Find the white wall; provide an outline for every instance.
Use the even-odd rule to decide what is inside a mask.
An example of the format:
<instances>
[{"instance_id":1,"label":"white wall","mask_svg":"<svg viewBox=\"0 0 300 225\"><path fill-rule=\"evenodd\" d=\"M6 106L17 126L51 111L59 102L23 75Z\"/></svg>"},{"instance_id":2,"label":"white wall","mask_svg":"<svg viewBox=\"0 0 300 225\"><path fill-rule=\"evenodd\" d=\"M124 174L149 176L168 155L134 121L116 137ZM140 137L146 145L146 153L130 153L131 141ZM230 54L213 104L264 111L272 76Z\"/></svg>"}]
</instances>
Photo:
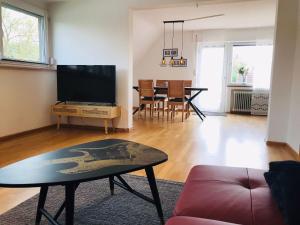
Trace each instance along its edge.
<instances>
[{"instance_id":1,"label":"white wall","mask_svg":"<svg viewBox=\"0 0 300 225\"><path fill-rule=\"evenodd\" d=\"M195 35L197 35L197 41L200 42L231 42L240 41L247 42L254 41L258 42L263 41L273 41L274 37L274 27L261 27L259 28L235 29L229 29L207 30L197 31L196 30Z\"/></svg>"},{"instance_id":2,"label":"white wall","mask_svg":"<svg viewBox=\"0 0 300 225\"><path fill-rule=\"evenodd\" d=\"M159 65L161 61L163 44L163 31L158 29L159 30L153 28L153 24L155 24L155 19L152 23L148 19L147 23L143 20L143 16L139 14L139 16L134 17L134 56L133 54L134 64L133 71L134 73L133 78L134 85L137 85L139 79L166 79L166 80L170 79L177 80L188 79L193 80L195 86L196 84L196 60L197 42L212 43L216 42L220 43L238 41L251 41L260 42L267 41L272 42L274 37L274 27L239 29L227 29L192 31L184 33L184 57L188 58L189 64L187 68L182 68L162 67ZM181 33L176 31L175 36L176 37L174 46L181 48ZM226 91L227 95L226 110L230 112L230 101L229 103L230 95L230 91ZM167 47L170 47L171 33L170 31L166 33ZM135 91L133 94L134 102L134 106L138 106L138 95Z\"/></svg>"},{"instance_id":3,"label":"white wall","mask_svg":"<svg viewBox=\"0 0 300 225\"><path fill-rule=\"evenodd\" d=\"M132 127L132 67L131 40L132 30L131 9L146 7L157 7L163 4L173 4L194 2L191 0L155 0L151 1L143 0L101 0L88 0L84 1L78 0L73 1L55 2L50 5L51 28L53 36L53 54L59 64L112 64L117 66L117 104L122 107L122 117L117 126L120 128L128 128ZM96 125L95 121L90 122Z\"/></svg>"},{"instance_id":4,"label":"white wall","mask_svg":"<svg viewBox=\"0 0 300 225\"><path fill-rule=\"evenodd\" d=\"M54 122L51 115L50 105L56 102L56 77L55 72L51 71L24 70L18 69L5 69L0 67L0 123L0 137L9 135L46 126L53 124Z\"/></svg>"},{"instance_id":5,"label":"white wall","mask_svg":"<svg viewBox=\"0 0 300 225\"><path fill-rule=\"evenodd\" d=\"M54 71L22 69L20 68L13 69L4 67L0 64L0 137L6 136L34 129L50 125L54 123L50 110L50 105L56 102L56 76ZM44 11L47 5L39 1L29 0L9 0L8 2L17 6L24 7L31 10L40 10Z\"/></svg>"},{"instance_id":6,"label":"white wall","mask_svg":"<svg viewBox=\"0 0 300 225\"><path fill-rule=\"evenodd\" d=\"M134 44L134 54L133 81L134 85L138 85L138 79L169 80L193 80L195 83L195 65L196 43L193 39L193 32L184 32L184 57L188 59L188 67L176 67L176 68L168 66L166 67L161 67L160 64L162 59L163 39L163 33L153 39L145 39L145 37L140 36L140 33L136 30L134 37L135 40L137 40ZM174 46L179 47L179 53L180 55L181 43L181 32L176 32L175 35ZM139 51L141 44L140 46L139 42L144 41L144 48L147 47L145 52L141 55L137 53ZM134 106L138 106L138 92L133 92L134 100ZM165 47L171 48L170 43L170 33L167 33L168 44L169 45ZM171 59L170 58L166 58L167 62ZM145 31L140 32L144 34Z\"/></svg>"},{"instance_id":7,"label":"white wall","mask_svg":"<svg viewBox=\"0 0 300 225\"><path fill-rule=\"evenodd\" d=\"M122 106L122 116L121 120L117 126L120 128L127 128L132 126L131 117L130 101L128 96L130 81L128 74L130 73L129 58L129 14L125 4L114 1L104 1L107 3L104 6L103 1L96 1L90 0L88 4L86 1L63 2L53 4L50 10L51 24L51 28L53 36L53 52L58 64L75 65L117 65L117 104ZM93 119L89 120L85 123L101 123Z\"/></svg>"},{"instance_id":8,"label":"white wall","mask_svg":"<svg viewBox=\"0 0 300 225\"><path fill-rule=\"evenodd\" d=\"M292 83L294 68L294 61L297 33L297 22L298 0L278 0L278 4L277 25L275 33L275 44L273 64L273 70L271 88L271 95L269 111L268 130L267 141L288 142L289 122L290 108L294 108L294 102L291 102L291 97ZM293 121L294 124L297 121Z\"/></svg>"},{"instance_id":9,"label":"white wall","mask_svg":"<svg viewBox=\"0 0 300 225\"><path fill-rule=\"evenodd\" d=\"M300 9L300 5L299 3L298 14L297 36L296 45L296 51L294 60L294 69L292 81L291 95L290 106L289 121L287 137L287 141L292 148L297 151L299 151L300 149L300 117L299 119L300 111L300 99L299 101L300 95L300 64L298 63L300 60Z\"/></svg>"}]
</instances>

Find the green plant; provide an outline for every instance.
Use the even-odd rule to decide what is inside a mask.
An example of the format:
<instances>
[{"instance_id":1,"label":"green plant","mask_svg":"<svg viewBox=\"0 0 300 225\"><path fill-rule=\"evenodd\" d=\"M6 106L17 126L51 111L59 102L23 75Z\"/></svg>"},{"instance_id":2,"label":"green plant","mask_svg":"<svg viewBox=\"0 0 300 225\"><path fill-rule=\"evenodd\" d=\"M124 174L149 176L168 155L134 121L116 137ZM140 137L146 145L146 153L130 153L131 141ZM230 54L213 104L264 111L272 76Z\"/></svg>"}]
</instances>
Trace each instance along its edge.
<instances>
[{"instance_id":1,"label":"green plant","mask_svg":"<svg viewBox=\"0 0 300 225\"><path fill-rule=\"evenodd\" d=\"M242 76L245 77L243 76L247 76L249 69L246 65L240 65L238 69L238 73Z\"/></svg>"},{"instance_id":2,"label":"green plant","mask_svg":"<svg viewBox=\"0 0 300 225\"><path fill-rule=\"evenodd\" d=\"M249 69L246 65L242 64L240 64L238 68L238 73L242 78L244 84L246 81L246 79Z\"/></svg>"}]
</instances>

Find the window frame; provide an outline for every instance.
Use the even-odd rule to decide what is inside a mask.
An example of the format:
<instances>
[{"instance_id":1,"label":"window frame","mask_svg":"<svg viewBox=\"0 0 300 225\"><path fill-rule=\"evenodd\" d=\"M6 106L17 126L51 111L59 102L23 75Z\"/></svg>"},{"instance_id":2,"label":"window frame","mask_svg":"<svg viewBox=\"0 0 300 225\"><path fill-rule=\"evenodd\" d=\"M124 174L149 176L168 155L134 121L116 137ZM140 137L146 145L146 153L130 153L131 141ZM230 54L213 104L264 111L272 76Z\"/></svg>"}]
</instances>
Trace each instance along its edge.
<instances>
[{"instance_id":1,"label":"window frame","mask_svg":"<svg viewBox=\"0 0 300 225\"><path fill-rule=\"evenodd\" d=\"M15 63L19 65L45 65L49 65L49 52L48 31L48 18L47 11L30 5L23 2L19 2L18 0L5 0L7 1L0 0L0 56L0 63ZM3 35L2 24L2 7L4 7L33 16L39 19L39 36L40 46L40 61L33 61L17 59L13 59L4 57L3 52L4 47L3 44Z\"/></svg>"},{"instance_id":2,"label":"window frame","mask_svg":"<svg viewBox=\"0 0 300 225\"><path fill-rule=\"evenodd\" d=\"M229 48L228 55L228 66L227 75L228 73L227 80L227 84L230 85L245 85L245 84L244 84L240 82L232 82L232 75L233 57L233 48L237 46L237 47L242 46L264 46L269 45L274 47L274 45L273 41L269 41L267 40L265 41L233 41L228 43L228 50ZM253 84L247 83L246 86L253 86Z\"/></svg>"}]
</instances>

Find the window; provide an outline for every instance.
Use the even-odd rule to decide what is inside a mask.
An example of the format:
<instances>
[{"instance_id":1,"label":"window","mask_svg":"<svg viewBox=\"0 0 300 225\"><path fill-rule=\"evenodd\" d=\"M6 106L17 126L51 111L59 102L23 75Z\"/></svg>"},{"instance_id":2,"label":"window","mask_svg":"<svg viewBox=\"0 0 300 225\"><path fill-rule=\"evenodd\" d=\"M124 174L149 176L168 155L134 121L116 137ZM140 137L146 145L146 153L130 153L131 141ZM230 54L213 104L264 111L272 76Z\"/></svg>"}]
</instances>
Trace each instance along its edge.
<instances>
[{"instance_id":1,"label":"window","mask_svg":"<svg viewBox=\"0 0 300 225\"><path fill-rule=\"evenodd\" d=\"M2 58L8 60L23 61L27 62L42 63L46 63L45 28L45 21L44 17L9 5L2 5L1 9L2 37Z\"/></svg>"},{"instance_id":2,"label":"window","mask_svg":"<svg viewBox=\"0 0 300 225\"><path fill-rule=\"evenodd\" d=\"M272 62L273 46L265 44L266 45L246 44L248 45L242 44L234 44L232 48L232 58L231 79L231 83L246 83L252 85L256 88L264 88L269 89L270 85L271 71ZM240 74L244 72L245 75L243 76Z\"/></svg>"}]
</instances>

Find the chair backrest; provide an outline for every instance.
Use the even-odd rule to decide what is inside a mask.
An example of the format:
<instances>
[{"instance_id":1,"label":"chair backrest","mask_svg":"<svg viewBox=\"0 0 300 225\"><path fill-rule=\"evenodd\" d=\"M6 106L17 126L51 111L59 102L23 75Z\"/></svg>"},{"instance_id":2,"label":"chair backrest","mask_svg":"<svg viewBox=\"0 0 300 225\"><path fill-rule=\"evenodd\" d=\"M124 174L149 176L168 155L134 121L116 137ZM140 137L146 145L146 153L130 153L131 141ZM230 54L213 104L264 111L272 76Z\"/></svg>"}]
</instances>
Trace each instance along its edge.
<instances>
[{"instance_id":1,"label":"chair backrest","mask_svg":"<svg viewBox=\"0 0 300 225\"><path fill-rule=\"evenodd\" d=\"M185 97L184 82L183 80L169 80L168 83L168 97L171 98L181 98L183 99Z\"/></svg>"},{"instance_id":2,"label":"chair backrest","mask_svg":"<svg viewBox=\"0 0 300 225\"><path fill-rule=\"evenodd\" d=\"M184 80L184 87L192 87L192 80ZM190 96L191 94L191 90L185 90L185 94Z\"/></svg>"},{"instance_id":3,"label":"chair backrest","mask_svg":"<svg viewBox=\"0 0 300 225\"><path fill-rule=\"evenodd\" d=\"M156 86L159 87L168 87L168 80L156 80Z\"/></svg>"},{"instance_id":4,"label":"chair backrest","mask_svg":"<svg viewBox=\"0 0 300 225\"><path fill-rule=\"evenodd\" d=\"M156 87L168 87L168 80L156 80ZM159 90L159 88L156 92L156 94L160 94L167 95L168 93L168 91L166 90Z\"/></svg>"},{"instance_id":5,"label":"chair backrest","mask_svg":"<svg viewBox=\"0 0 300 225\"><path fill-rule=\"evenodd\" d=\"M153 80L139 80L139 93L140 97L154 97L154 89Z\"/></svg>"}]
</instances>

